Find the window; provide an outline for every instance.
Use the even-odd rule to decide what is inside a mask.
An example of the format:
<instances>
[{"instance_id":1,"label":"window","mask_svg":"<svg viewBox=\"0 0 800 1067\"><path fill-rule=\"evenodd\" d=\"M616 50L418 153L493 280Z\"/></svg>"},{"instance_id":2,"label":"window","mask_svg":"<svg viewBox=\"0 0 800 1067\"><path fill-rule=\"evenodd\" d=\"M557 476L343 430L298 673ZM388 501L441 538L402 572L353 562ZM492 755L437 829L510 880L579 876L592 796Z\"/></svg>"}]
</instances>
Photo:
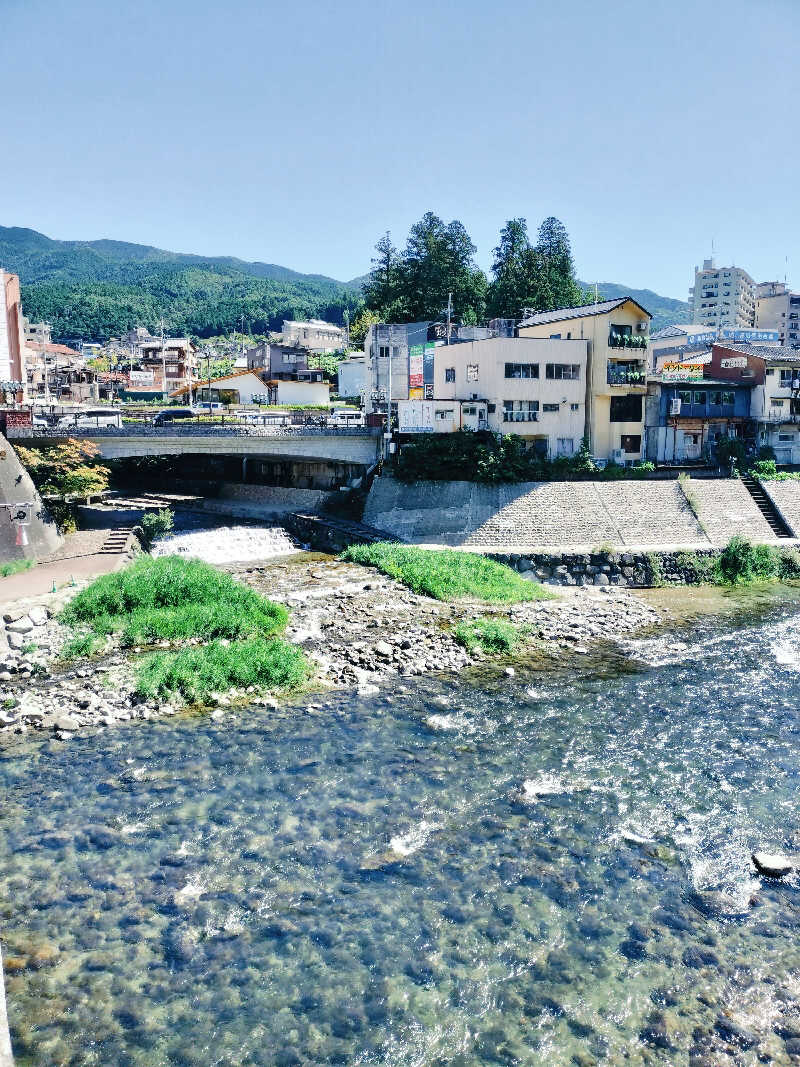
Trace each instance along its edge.
<instances>
[{"instance_id":1,"label":"window","mask_svg":"<svg viewBox=\"0 0 800 1067\"><path fill-rule=\"evenodd\" d=\"M539 364L522 363L505 363L505 379L539 379Z\"/></svg>"},{"instance_id":2,"label":"window","mask_svg":"<svg viewBox=\"0 0 800 1067\"><path fill-rule=\"evenodd\" d=\"M466 372L466 378L467 382L473 381L477 381L479 377L479 365L467 365Z\"/></svg>"},{"instance_id":3,"label":"window","mask_svg":"<svg viewBox=\"0 0 800 1067\"><path fill-rule=\"evenodd\" d=\"M778 441L784 443L793 442L795 438L795 435L791 433L778 433Z\"/></svg>"},{"instance_id":4,"label":"window","mask_svg":"<svg viewBox=\"0 0 800 1067\"><path fill-rule=\"evenodd\" d=\"M558 380L579 380L580 365L567 364L546 364L546 378Z\"/></svg>"},{"instance_id":5,"label":"window","mask_svg":"<svg viewBox=\"0 0 800 1067\"><path fill-rule=\"evenodd\" d=\"M642 394L629 394L624 396L615 396L611 398L610 409L610 422L642 422Z\"/></svg>"},{"instance_id":6,"label":"window","mask_svg":"<svg viewBox=\"0 0 800 1067\"><path fill-rule=\"evenodd\" d=\"M705 406L707 402L707 391L704 390L700 391L695 391L693 395L693 403L696 405Z\"/></svg>"},{"instance_id":7,"label":"window","mask_svg":"<svg viewBox=\"0 0 800 1067\"><path fill-rule=\"evenodd\" d=\"M539 401L535 400L531 401L521 401L505 400L503 403L503 422L517 422L536 421L539 408Z\"/></svg>"},{"instance_id":8,"label":"window","mask_svg":"<svg viewBox=\"0 0 800 1067\"><path fill-rule=\"evenodd\" d=\"M487 405L487 409L488 413L493 414L496 412L496 404L494 403L488 403Z\"/></svg>"},{"instance_id":9,"label":"window","mask_svg":"<svg viewBox=\"0 0 800 1067\"><path fill-rule=\"evenodd\" d=\"M782 388L791 388L791 385L794 371L790 368L788 369L781 369L780 374L780 383Z\"/></svg>"},{"instance_id":10,"label":"window","mask_svg":"<svg viewBox=\"0 0 800 1067\"><path fill-rule=\"evenodd\" d=\"M454 383L456 379L455 372L455 368L445 368L445 383Z\"/></svg>"},{"instance_id":11,"label":"window","mask_svg":"<svg viewBox=\"0 0 800 1067\"><path fill-rule=\"evenodd\" d=\"M435 409L435 418L442 420L452 420L454 413L454 409Z\"/></svg>"},{"instance_id":12,"label":"window","mask_svg":"<svg viewBox=\"0 0 800 1067\"><path fill-rule=\"evenodd\" d=\"M771 400L771 407L781 408L785 405L783 399L777 399L773 397Z\"/></svg>"},{"instance_id":13,"label":"window","mask_svg":"<svg viewBox=\"0 0 800 1067\"><path fill-rule=\"evenodd\" d=\"M621 435L621 447L624 452L629 454L634 453L639 453L641 450L641 435Z\"/></svg>"},{"instance_id":14,"label":"window","mask_svg":"<svg viewBox=\"0 0 800 1067\"><path fill-rule=\"evenodd\" d=\"M692 401L692 393L687 390L678 390L678 396L682 404L691 405Z\"/></svg>"},{"instance_id":15,"label":"window","mask_svg":"<svg viewBox=\"0 0 800 1067\"><path fill-rule=\"evenodd\" d=\"M572 456L574 453L574 439L570 438L557 438L557 454L564 456Z\"/></svg>"},{"instance_id":16,"label":"window","mask_svg":"<svg viewBox=\"0 0 800 1067\"><path fill-rule=\"evenodd\" d=\"M769 375L774 375L775 371L774 372L774 368L767 368L766 371L766 375L771 376Z\"/></svg>"},{"instance_id":17,"label":"window","mask_svg":"<svg viewBox=\"0 0 800 1067\"><path fill-rule=\"evenodd\" d=\"M462 408L464 415L470 415L474 416L476 413L476 407L472 406Z\"/></svg>"},{"instance_id":18,"label":"window","mask_svg":"<svg viewBox=\"0 0 800 1067\"><path fill-rule=\"evenodd\" d=\"M379 346L379 357L388 359L389 355L389 346Z\"/></svg>"},{"instance_id":19,"label":"window","mask_svg":"<svg viewBox=\"0 0 800 1067\"><path fill-rule=\"evenodd\" d=\"M570 405L570 409L572 412L576 412L580 410L580 405L577 403L571 403Z\"/></svg>"},{"instance_id":20,"label":"window","mask_svg":"<svg viewBox=\"0 0 800 1067\"><path fill-rule=\"evenodd\" d=\"M561 333L555 333L550 335L549 334L550 339L561 339Z\"/></svg>"},{"instance_id":21,"label":"window","mask_svg":"<svg viewBox=\"0 0 800 1067\"><path fill-rule=\"evenodd\" d=\"M712 390L710 393L710 402L712 406L721 406L734 407L734 394L732 391Z\"/></svg>"},{"instance_id":22,"label":"window","mask_svg":"<svg viewBox=\"0 0 800 1067\"><path fill-rule=\"evenodd\" d=\"M549 412L551 413L559 411L560 405L556 403L544 403L542 407L543 412Z\"/></svg>"}]
</instances>

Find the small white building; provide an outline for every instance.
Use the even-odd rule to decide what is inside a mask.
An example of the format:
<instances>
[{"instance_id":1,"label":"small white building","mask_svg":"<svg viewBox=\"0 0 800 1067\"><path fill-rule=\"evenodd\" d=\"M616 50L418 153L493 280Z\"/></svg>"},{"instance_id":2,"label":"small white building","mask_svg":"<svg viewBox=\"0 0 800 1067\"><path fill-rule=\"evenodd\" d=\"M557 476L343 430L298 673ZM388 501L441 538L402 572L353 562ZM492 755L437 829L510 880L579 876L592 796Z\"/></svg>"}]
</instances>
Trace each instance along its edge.
<instances>
[{"instance_id":1,"label":"small white building","mask_svg":"<svg viewBox=\"0 0 800 1067\"><path fill-rule=\"evenodd\" d=\"M308 321L300 321L284 320L282 327L282 340L285 345L294 346L315 352L325 353L342 349L347 343L346 333L343 327L320 320L313 319Z\"/></svg>"},{"instance_id":2,"label":"small white building","mask_svg":"<svg viewBox=\"0 0 800 1067\"><path fill-rule=\"evenodd\" d=\"M267 397L270 404L305 406L329 405L330 384L319 381L275 380L264 378L252 370L240 370L212 380L210 384L202 379L193 383L191 401L198 404L210 401L234 406L255 404L254 397L262 398ZM189 386L176 390L170 394L172 398L188 400Z\"/></svg>"},{"instance_id":3,"label":"small white building","mask_svg":"<svg viewBox=\"0 0 800 1067\"><path fill-rule=\"evenodd\" d=\"M348 357L340 362L337 369L338 387L338 394L343 397L361 397L367 386L367 380L366 357L364 353L350 353Z\"/></svg>"}]
</instances>

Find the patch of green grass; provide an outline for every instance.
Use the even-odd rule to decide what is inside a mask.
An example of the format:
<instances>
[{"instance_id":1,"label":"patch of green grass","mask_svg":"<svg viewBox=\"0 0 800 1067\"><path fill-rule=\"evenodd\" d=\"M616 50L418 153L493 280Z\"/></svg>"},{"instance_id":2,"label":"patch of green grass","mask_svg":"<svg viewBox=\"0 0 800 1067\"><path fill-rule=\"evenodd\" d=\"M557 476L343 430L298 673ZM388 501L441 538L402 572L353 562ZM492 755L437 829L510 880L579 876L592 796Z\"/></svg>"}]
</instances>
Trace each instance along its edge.
<instances>
[{"instance_id":1,"label":"patch of green grass","mask_svg":"<svg viewBox=\"0 0 800 1067\"><path fill-rule=\"evenodd\" d=\"M553 594L538 584L524 579L514 570L480 555L447 549L425 549L414 546L387 542L380 542L369 545L352 545L340 556L344 560L378 568L382 573L401 582L416 592L444 601L472 598L489 603L509 603L553 598Z\"/></svg>"},{"instance_id":2,"label":"patch of green grass","mask_svg":"<svg viewBox=\"0 0 800 1067\"><path fill-rule=\"evenodd\" d=\"M454 639L472 653L477 647L488 654L509 654L515 649L520 637L520 630L512 624L504 621L488 619L459 623L453 632Z\"/></svg>"},{"instance_id":3,"label":"patch of green grass","mask_svg":"<svg viewBox=\"0 0 800 1067\"><path fill-rule=\"evenodd\" d=\"M99 649L103 642L99 636L93 633L89 633L76 636L66 642L63 647L60 655L62 659L67 660L90 657L96 651Z\"/></svg>"},{"instance_id":4,"label":"patch of green grass","mask_svg":"<svg viewBox=\"0 0 800 1067\"><path fill-rule=\"evenodd\" d=\"M287 608L268 600L222 571L200 561L168 556L155 559L143 557L121 571L100 577L73 599L61 613L61 621L68 625L85 625L98 635L121 632L123 643L128 645L197 637L209 640L219 638L267 637L282 631L288 619Z\"/></svg>"},{"instance_id":5,"label":"patch of green grass","mask_svg":"<svg viewBox=\"0 0 800 1067\"><path fill-rule=\"evenodd\" d=\"M778 549L768 545L754 545L748 540L737 535L732 538L720 553L717 565L722 582L735 585L774 580L781 575L781 555Z\"/></svg>"},{"instance_id":6,"label":"patch of green grass","mask_svg":"<svg viewBox=\"0 0 800 1067\"><path fill-rule=\"evenodd\" d=\"M253 686L262 689L296 689L306 681L310 673L307 662L301 650L277 637L267 640L256 638L227 644L215 640L205 646L186 648L176 652L155 653L146 658L139 669L137 680L137 691L142 697L163 699L178 693L191 703L205 700L211 692Z\"/></svg>"},{"instance_id":7,"label":"patch of green grass","mask_svg":"<svg viewBox=\"0 0 800 1067\"><path fill-rule=\"evenodd\" d=\"M30 559L24 559L7 562L0 565L0 577L7 577L30 570L34 565L34 561Z\"/></svg>"}]
</instances>

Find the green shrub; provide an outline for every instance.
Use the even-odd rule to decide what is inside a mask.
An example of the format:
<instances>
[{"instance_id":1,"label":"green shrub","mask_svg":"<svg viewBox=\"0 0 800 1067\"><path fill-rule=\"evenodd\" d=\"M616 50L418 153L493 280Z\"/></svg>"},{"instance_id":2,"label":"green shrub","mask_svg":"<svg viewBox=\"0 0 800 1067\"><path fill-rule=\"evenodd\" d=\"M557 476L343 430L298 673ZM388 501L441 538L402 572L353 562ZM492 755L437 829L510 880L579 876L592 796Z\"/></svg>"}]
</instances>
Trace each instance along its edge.
<instances>
[{"instance_id":1,"label":"green shrub","mask_svg":"<svg viewBox=\"0 0 800 1067\"><path fill-rule=\"evenodd\" d=\"M142 697L163 699L177 692L189 702L203 701L211 692L253 686L260 689L297 689L311 674L302 650L278 638L268 639L256 638L229 644L213 641L208 645L183 649L177 652L162 652L149 655L141 665L137 679L137 691Z\"/></svg>"},{"instance_id":2,"label":"green shrub","mask_svg":"<svg viewBox=\"0 0 800 1067\"><path fill-rule=\"evenodd\" d=\"M663 569L660 557L655 552L647 552L646 557L648 562L649 578L651 586L656 587L662 587L665 583Z\"/></svg>"},{"instance_id":3,"label":"green shrub","mask_svg":"<svg viewBox=\"0 0 800 1067\"><path fill-rule=\"evenodd\" d=\"M416 592L444 601L472 598L491 603L508 603L552 598L552 594L540 585L524 579L514 570L480 555L448 549L436 550L389 542L380 542L375 544L350 546L340 557L345 560L377 568L383 573L403 583Z\"/></svg>"},{"instance_id":4,"label":"green shrub","mask_svg":"<svg viewBox=\"0 0 800 1067\"><path fill-rule=\"evenodd\" d=\"M759 459L752 463L750 468L750 472L753 476L767 480L774 479L777 474L776 463L774 459Z\"/></svg>"},{"instance_id":5,"label":"green shrub","mask_svg":"<svg viewBox=\"0 0 800 1067\"><path fill-rule=\"evenodd\" d=\"M61 651L60 655L62 659L67 660L79 658L87 658L100 648L103 643L101 638L95 634L92 633L76 636L66 642Z\"/></svg>"},{"instance_id":6,"label":"green shrub","mask_svg":"<svg viewBox=\"0 0 800 1067\"><path fill-rule=\"evenodd\" d=\"M767 545L754 545L748 540L737 535L732 538L719 555L718 567L721 580L728 584L742 584L771 580L779 577L780 559L777 550Z\"/></svg>"},{"instance_id":7,"label":"green shrub","mask_svg":"<svg viewBox=\"0 0 800 1067\"><path fill-rule=\"evenodd\" d=\"M30 559L25 559L7 562L0 565L0 577L7 577L27 571L34 566L34 561Z\"/></svg>"},{"instance_id":8,"label":"green shrub","mask_svg":"<svg viewBox=\"0 0 800 1067\"><path fill-rule=\"evenodd\" d=\"M490 654L507 654L513 651L519 640L519 630L513 624L499 620L477 620L477 621L459 623L453 632L454 639L472 653L477 647Z\"/></svg>"},{"instance_id":9,"label":"green shrub","mask_svg":"<svg viewBox=\"0 0 800 1067\"><path fill-rule=\"evenodd\" d=\"M687 572L690 580L698 583L715 582L717 578L717 561L714 555L698 555L693 552L678 552L676 559L681 569Z\"/></svg>"},{"instance_id":10,"label":"green shrub","mask_svg":"<svg viewBox=\"0 0 800 1067\"><path fill-rule=\"evenodd\" d=\"M144 544L149 548L156 539L172 531L174 524L173 513L166 507L155 512L145 512L141 522Z\"/></svg>"},{"instance_id":11,"label":"green shrub","mask_svg":"<svg viewBox=\"0 0 800 1067\"><path fill-rule=\"evenodd\" d=\"M66 625L86 625L97 634L121 632L125 643L132 644L166 639L175 640L194 636L208 639L223 637L230 639L253 636L268 636L282 631L288 618L287 608L268 600L222 571L200 561L168 556L160 558L143 557L121 571L100 577L73 599L62 612L61 619Z\"/></svg>"},{"instance_id":12,"label":"green shrub","mask_svg":"<svg viewBox=\"0 0 800 1067\"><path fill-rule=\"evenodd\" d=\"M800 552L794 548L783 548L778 551L778 575L781 580L795 580L800 578Z\"/></svg>"}]
</instances>

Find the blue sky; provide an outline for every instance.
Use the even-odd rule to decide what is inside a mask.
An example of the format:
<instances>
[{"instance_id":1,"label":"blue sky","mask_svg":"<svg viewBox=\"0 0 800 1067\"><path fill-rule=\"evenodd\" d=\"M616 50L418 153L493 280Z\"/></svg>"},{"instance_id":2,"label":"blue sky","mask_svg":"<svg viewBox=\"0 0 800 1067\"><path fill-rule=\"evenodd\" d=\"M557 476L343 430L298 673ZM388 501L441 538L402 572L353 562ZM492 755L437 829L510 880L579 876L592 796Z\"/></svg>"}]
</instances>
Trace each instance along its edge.
<instances>
[{"instance_id":1,"label":"blue sky","mask_svg":"<svg viewBox=\"0 0 800 1067\"><path fill-rule=\"evenodd\" d=\"M800 0L739 0L702 4L692 0L569 0L458 0L297 0L293 3L189 0L0 0L4 162L0 166L0 224L28 226L61 239L118 238L185 252L239 255L345 279L367 270L374 243L388 228L398 244L425 210L465 222L486 268L504 220L522 214L532 228L552 213L568 226L579 275L587 281L611 280L685 299L694 266L715 246L718 259L744 266L759 280L785 276L800 286L800 142L790 121L800 88Z\"/></svg>"}]
</instances>

